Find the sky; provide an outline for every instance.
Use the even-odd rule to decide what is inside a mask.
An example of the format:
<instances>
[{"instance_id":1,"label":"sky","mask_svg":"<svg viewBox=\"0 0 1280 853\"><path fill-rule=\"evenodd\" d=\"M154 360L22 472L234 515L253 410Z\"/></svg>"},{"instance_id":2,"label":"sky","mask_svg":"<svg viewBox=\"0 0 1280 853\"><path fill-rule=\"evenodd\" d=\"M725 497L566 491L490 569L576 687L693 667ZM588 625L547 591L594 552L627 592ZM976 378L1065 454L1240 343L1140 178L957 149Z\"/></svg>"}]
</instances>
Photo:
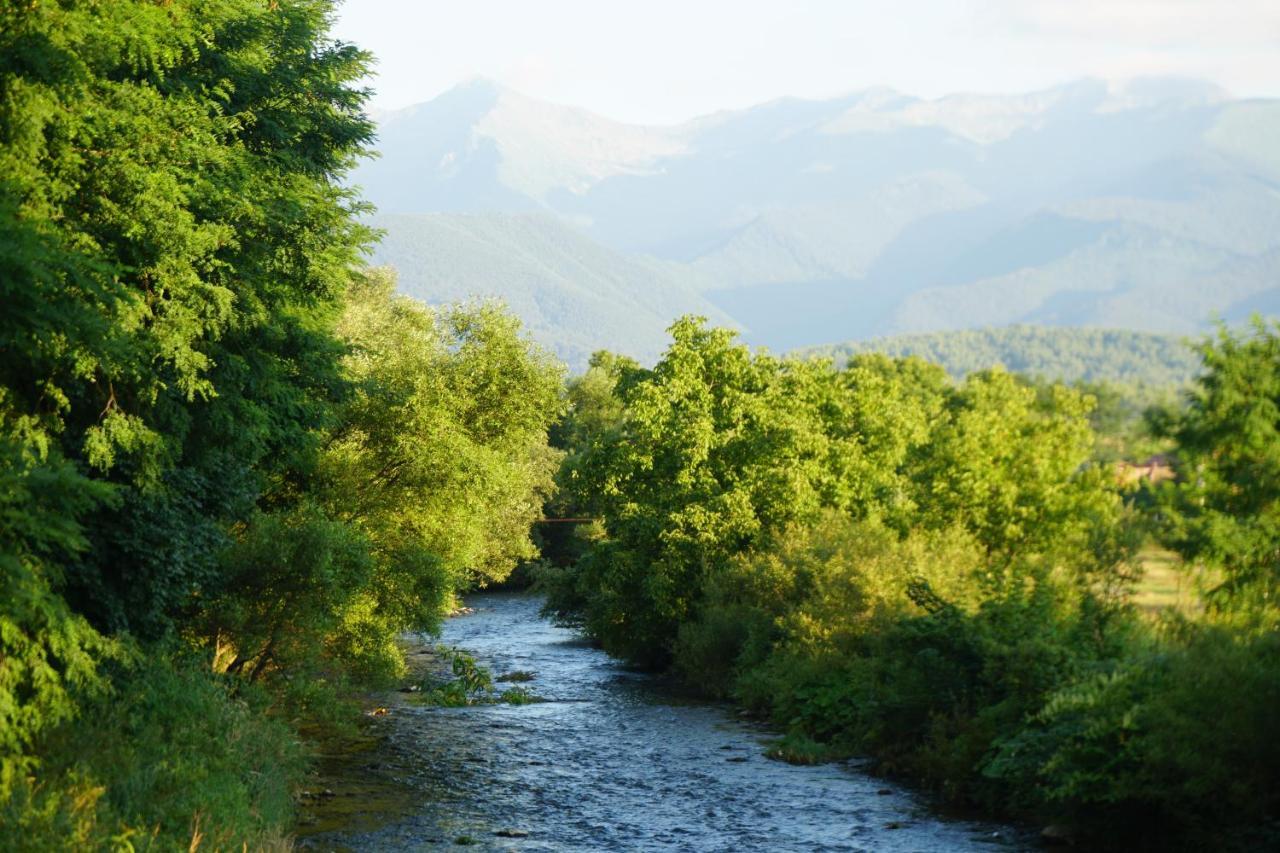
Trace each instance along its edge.
<instances>
[{"instance_id":1,"label":"sky","mask_svg":"<svg viewBox=\"0 0 1280 853\"><path fill-rule=\"evenodd\" d=\"M1084 77L1123 79L1154 74L1209 79L1239 97L1280 96L1280 0L752 0L450 0L344 0L333 35L371 50L379 60L371 107L385 111L428 100L465 80L484 76L530 96L588 109L619 121L665 125L724 109L737 109L783 96L828 97L882 85L916 96L937 97L956 92L1011 93L1045 88Z\"/></svg>"}]
</instances>

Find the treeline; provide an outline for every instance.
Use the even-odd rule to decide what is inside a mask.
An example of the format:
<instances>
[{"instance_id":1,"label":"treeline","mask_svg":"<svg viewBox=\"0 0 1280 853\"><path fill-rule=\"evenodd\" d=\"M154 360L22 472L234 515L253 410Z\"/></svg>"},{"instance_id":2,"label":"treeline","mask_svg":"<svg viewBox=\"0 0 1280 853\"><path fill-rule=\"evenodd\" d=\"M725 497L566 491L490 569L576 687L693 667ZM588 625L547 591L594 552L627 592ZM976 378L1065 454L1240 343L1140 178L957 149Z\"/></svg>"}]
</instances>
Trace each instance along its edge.
<instances>
[{"instance_id":1,"label":"treeline","mask_svg":"<svg viewBox=\"0 0 1280 853\"><path fill-rule=\"evenodd\" d=\"M360 205L340 179L373 136L356 82L368 72L368 55L327 37L332 9L328 0L233 0L80 2L0 4L0 730L0 849L258 849L284 843L292 819L292 788L305 761L298 730L344 715L348 686L382 683L401 674L400 632L433 627L460 590L503 577L535 551L527 533L551 487L558 460L545 435L561 404L561 367L526 341L513 318L484 303L435 310L394 295L390 275L359 263L371 234L357 222Z\"/></svg>"},{"instance_id":2,"label":"treeline","mask_svg":"<svg viewBox=\"0 0 1280 853\"><path fill-rule=\"evenodd\" d=\"M997 369L950 381L942 368L915 358L857 354L843 367L752 353L730 333L686 318L672 327L672 345L652 370L604 353L570 387L571 412L554 436L567 450L557 511L599 519L557 550L560 566L543 572L551 610L579 624L609 652L648 667L672 667L693 684L769 717L787 734L776 754L800 762L857 754L873 756L883 772L912 778L952 801L1055 825L1089 846L1125 849L1252 849L1278 843L1280 636L1277 632L1277 495L1280 491L1280 328L1261 325L1235 335L1224 331L1200 348L1205 369L1179 409L1161 409L1148 419L1152 433L1175 449L1180 477L1135 503L1097 453L1091 396L1066 386L1028 381ZM1218 578L1197 614L1141 615L1128 600L1141 574L1138 549L1153 535Z\"/></svg>"},{"instance_id":3,"label":"treeline","mask_svg":"<svg viewBox=\"0 0 1280 853\"><path fill-rule=\"evenodd\" d=\"M1099 439L1095 455L1101 461L1138 461L1168 449L1167 443L1147 430L1144 419L1148 410L1176 408L1179 397L1201 369L1200 354L1179 336L1125 330L1014 325L1005 327L903 335L805 349L792 354L801 357L830 357L842 364L858 354L879 352L895 358L916 357L943 367L952 379L961 380L967 375L999 367L1046 386L1060 381L1095 398L1090 420Z\"/></svg>"},{"instance_id":4,"label":"treeline","mask_svg":"<svg viewBox=\"0 0 1280 853\"><path fill-rule=\"evenodd\" d=\"M865 352L881 352L894 357L918 357L944 367L955 379L1000 365L1011 372L1063 382L1109 383L1138 388L1184 387L1199 370L1199 356L1177 335L1148 333L1127 330L1014 325L1003 327L902 335L802 349L797 355L831 357L841 361Z\"/></svg>"}]
</instances>

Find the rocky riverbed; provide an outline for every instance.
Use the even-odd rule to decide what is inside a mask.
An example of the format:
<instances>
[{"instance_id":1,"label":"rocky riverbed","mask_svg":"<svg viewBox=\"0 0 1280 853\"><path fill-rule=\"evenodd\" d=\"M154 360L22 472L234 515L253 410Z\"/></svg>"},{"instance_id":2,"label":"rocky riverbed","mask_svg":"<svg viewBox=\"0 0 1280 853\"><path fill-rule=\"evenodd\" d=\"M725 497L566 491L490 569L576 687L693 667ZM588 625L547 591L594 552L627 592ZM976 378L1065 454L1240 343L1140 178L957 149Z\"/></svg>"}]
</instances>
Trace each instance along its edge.
<instances>
[{"instance_id":1,"label":"rocky riverbed","mask_svg":"<svg viewBox=\"0 0 1280 853\"><path fill-rule=\"evenodd\" d=\"M440 641L468 652L495 674L521 673L522 686L543 701L526 704L488 704L449 708L420 704L414 694L392 694L365 741L325 761L314 791L309 790L298 840L303 849L384 851L463 845L492 850L588 850L955 851L1023 848L1026 840L1007 827L943 818L910 792L859 771L857 762L797 767L764 757L769 731L735 715L730 707L685 700L650 676L629 671L567 630L538 617L541 600L530 595L495 593L470 597L470 612L448 620Z\"/></svg>"}]
</instances>

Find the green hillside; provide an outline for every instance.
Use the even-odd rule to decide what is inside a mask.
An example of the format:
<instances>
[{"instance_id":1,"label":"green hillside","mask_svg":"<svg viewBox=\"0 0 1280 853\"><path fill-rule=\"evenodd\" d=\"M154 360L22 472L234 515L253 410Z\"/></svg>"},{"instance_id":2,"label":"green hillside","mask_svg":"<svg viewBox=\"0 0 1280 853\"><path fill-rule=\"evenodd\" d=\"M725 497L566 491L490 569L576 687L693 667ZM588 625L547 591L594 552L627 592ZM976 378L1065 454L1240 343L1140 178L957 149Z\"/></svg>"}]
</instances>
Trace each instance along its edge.
<instances>
[{"instance_id":1,"label":"green hillside","mask_svg":"<svg viewBox=\"0 0 1280 853\"><path fill-rule=\"evenodd\" d=\"M521 320L532 335L575 369L582 369L593 351L610 348L652 362L665 346L667 328L675 318L689 313L707 316L718 325L737 325L701 295L694 274L674 263L619 253L598 243L550 214L411 214L378 216L373 223L385 233L374 251L374 262L396 267L402 292L434 304L479 297L499 297Z\"/></svg>"},{"instance_id":2,"label":"green hillside","mask_svg":"<svg viewBox=\"0 0 1280 853\"><path fill-rule=\"evenodd\" d=\"M973 372L1001 364L1010 371L1066 381L1139 383L1156 386L1178 385L1189 381L1199 368L1200 358L1181 336L1110 329L1078 328L1057 328L1014 324L1005 327L884 337L797 350L795 354L833 357L839 362L859 353L876 351L899 357L915 355L944 366L953 377L960 378Z\"/></svg>"}]
</instances>

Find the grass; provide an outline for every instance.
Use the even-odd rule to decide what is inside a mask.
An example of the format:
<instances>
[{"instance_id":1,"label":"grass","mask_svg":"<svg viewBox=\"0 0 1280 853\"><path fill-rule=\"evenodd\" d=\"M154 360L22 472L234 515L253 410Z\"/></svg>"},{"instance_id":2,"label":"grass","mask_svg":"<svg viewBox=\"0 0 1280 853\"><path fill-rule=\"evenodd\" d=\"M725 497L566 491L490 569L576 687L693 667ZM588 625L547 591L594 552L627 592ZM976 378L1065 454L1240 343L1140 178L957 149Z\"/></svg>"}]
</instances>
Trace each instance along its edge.
<instances>
[{"instance_id":1,"label":"grass","mask_svg":"<svg viewBox=\"0 0 1280 853\"><path fill-rule=\"evenodd\" d=\"M830 745L821 743L799 733L790 733L770 745L765 754L768 758L796 765L816 765L849 757L847 753Z\"/></svg>"},{"instance_id":2,"label":"grass","mask_svg":"<svg viewBox=\"0 0 1280 853\"><path fill-rule=\"evenodd\" d=\"M520 670L516 670L499 675L494 680L497 682L522 683L526 683L535 679L535 674L531 672Z\"/></svg>"},{"instance_id":3,"label":"grass","mask_svg":"<svg viewBox=\"0 0 1280 853\"><path fill-rule=\"evenodd\" d=\"M1197 612L1202 608L1199 589L1207 579L1204 569L1189 569L1176 553L1155 545L1149 545L1138 554L1143 573L1133 593L1132 601L1140 610L1154 615L1171 608L1189 614Z\"/></svg>"}]
</instances>

